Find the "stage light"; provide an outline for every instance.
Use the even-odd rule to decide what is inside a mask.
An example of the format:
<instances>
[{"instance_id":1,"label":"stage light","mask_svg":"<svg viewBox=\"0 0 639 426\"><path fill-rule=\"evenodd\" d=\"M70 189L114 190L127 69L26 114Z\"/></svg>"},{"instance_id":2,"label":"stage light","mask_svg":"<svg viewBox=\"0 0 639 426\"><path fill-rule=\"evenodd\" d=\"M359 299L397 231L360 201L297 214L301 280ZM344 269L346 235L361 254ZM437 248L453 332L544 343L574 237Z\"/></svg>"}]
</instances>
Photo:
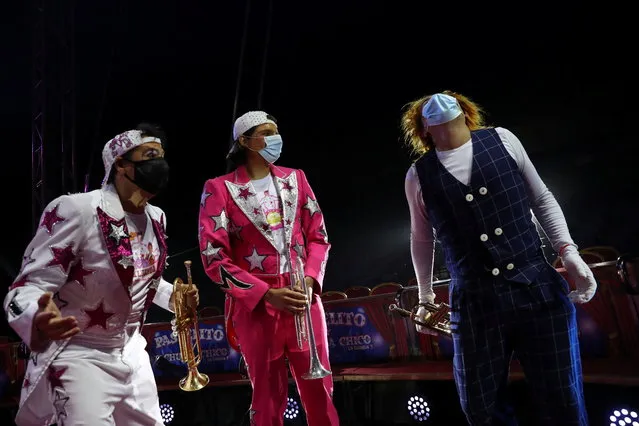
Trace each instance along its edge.
<instances>
[{"instance_id":1,"label":"stage light","mask_svg":"<svg viewBox=\"0 0 639 426\"><path fill-rule=\"evenodd\" d=\"M300 408L298 402L293 398L289 397L288 399L287 406L284 413L284 418L287 420L293 420L297 418L299 414L300 410Z\"/></svg>"},{"instance_id":2,"label":"stage light","mask_svg":"<svg viewBox=\"0 0 639 426\"><path fill-rule=\"evenodd\" d=\"M410 415L415 421L422 422L428 420L430 413L430 408L424 398L419 396L412 396L408 401L408 410Z\"/></svg>"},{"instance_id":3,"label":"stage light","mask_svg":"<svg viewBox=\"0 0 639 426\"><path fill-rule=\"evenodd\" d=\"M610 422L610 426L639 426L639 414L635 411L624 408L620 409L617 409L613 411L609 418L611 423Z\"/></svg>"},{"instance_id":4,"label":"stage light","mask_svg":"<svg viewBox=\"0 0 639 426\"><path fill-rule=\"evenodd\" d=\"M160 407L161 414L164 424L169 424L173 421L175 413L173 407L169 404L164 403L166 404L161 404Z\"/></svg>"}]
</instances>

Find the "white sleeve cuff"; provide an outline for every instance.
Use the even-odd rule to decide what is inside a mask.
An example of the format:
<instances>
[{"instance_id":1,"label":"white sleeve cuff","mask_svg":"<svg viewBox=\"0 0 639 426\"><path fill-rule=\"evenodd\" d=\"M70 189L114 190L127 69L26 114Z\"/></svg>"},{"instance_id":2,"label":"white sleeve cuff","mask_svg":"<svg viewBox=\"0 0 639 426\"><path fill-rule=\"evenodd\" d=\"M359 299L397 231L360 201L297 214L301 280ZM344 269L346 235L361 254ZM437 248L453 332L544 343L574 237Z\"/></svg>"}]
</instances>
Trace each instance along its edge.
<instances>
[{"instance_id":1,"label":"white sleeve cuff","mask_svg":"<svg viewBox=\"0 0 639 426\"><path fill-rule=\"evenodd\" d=\"M156 291L156 294L153 301L158 306L171 312L174 312L170 305L170 301L173 291L173 285L162 278Z\"/></svg>"},{"instance_id":2,"label":"white sleeve cuff","mask_svg":"<svg viewBox=\"0 0 639 426\"><path fill-rule=\"evenodd\" d=\"M32 330L34 317L38 310L38 302L30 302L20 315L14 317L10 307L8 310L8 323L16 332L27 346L31 347Z\"/></svg>"}]
</instances>

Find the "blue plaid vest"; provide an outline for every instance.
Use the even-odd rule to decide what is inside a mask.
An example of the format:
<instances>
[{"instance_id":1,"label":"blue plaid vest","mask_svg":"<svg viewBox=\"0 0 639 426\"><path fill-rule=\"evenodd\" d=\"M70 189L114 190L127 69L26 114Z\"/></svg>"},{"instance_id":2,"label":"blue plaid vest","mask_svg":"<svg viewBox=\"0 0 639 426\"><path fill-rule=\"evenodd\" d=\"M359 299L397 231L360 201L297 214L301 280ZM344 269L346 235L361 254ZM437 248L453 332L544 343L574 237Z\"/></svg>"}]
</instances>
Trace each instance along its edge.
<instances>
[{"instance_id":1,"label":"blue plaid vest","mask_svg":"<svg viewBox=\"0 0 639 426\"><path fill-rule=\"evenodd\" d=\"M547 264L541 248L541 242L532 219L532 214L524 180L515 161L508 152L494 129L484 129L472 132L473 158L470 185L466 186L453 177L439 161L435 151L431 150L415 163L421 186L427 214L445 253L446 265L453 281L463 285L459 280L465 281L492 275L502 277L510 281L529 284Z\"/></svg>"}]
</instances>

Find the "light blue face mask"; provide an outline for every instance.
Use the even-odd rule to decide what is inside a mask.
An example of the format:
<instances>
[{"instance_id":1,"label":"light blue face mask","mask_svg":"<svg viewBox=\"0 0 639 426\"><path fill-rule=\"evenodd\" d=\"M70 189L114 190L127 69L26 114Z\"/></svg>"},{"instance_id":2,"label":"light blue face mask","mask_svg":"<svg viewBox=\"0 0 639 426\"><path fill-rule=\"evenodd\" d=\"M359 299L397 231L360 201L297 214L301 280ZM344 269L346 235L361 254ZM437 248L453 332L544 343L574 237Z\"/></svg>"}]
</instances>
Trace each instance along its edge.
<instances>
[{"instance_id":1,"label":"light blue face mask","mask_svg":"<svg viewBox=\"0 0 639 426\"><path fill-rule=\"evenodd\" d=\"M265 147L257 152L268 162L272 164L278 160L280 156L282 149L282 144L283 144L281 135L277 134L276 135L266 136L264 138L265 143Z\"/></svg>"}]
</instances>

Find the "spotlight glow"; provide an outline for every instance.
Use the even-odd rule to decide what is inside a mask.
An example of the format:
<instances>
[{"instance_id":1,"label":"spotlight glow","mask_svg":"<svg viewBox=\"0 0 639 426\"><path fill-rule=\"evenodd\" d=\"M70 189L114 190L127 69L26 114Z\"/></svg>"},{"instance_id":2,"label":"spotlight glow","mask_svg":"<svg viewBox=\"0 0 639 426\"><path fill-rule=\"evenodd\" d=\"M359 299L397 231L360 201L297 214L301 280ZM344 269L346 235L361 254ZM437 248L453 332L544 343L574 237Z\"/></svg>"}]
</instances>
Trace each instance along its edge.
<instances>
[{"instance_id":1,"label":"spotlight glow","mask_svg":"<svg viewBox=\"0 0 639 426\"><path fill-rule=\"evenodd\" d=\"M168 424L172 422L174 418L175 413L173 407L169 404L161 404L160 407L161 414L164 424Z\"/></svg>"},{"instance_id":2,"label":"spotlight glow","mask_svg":"<svg viewBox=\"0 0 639 426\"><path fill-rule=\"evenodd\" d=\"M636 411L625 408L620 408L613 411L609 418L610 422L610 426L639 426L639 416Z\"/></svg>"},{"instance_id":3,"label":"spotlight glow","mask_svg":"<svg viewBox=\"0 0 639 426\"><path fill-rule=\"evenodd\" d=\"M300 410L300 408L298 402L294 399L289 397L288 399L287 406L284 412L284 418L288 420L293 420L298 417Z\"/></svg>"},{"instance_id":4,"label":"spotlight glow","mask_svg":"<svg viewBox=\"0 0 639 426\"><path fill-rule=\"evenodd\" d=\"M410 415L415 421L422 422L428 420L430 413L430 408L424 398L419 396L412 396L408 401L408 410Z\"/></svg>"}]
</instances>

